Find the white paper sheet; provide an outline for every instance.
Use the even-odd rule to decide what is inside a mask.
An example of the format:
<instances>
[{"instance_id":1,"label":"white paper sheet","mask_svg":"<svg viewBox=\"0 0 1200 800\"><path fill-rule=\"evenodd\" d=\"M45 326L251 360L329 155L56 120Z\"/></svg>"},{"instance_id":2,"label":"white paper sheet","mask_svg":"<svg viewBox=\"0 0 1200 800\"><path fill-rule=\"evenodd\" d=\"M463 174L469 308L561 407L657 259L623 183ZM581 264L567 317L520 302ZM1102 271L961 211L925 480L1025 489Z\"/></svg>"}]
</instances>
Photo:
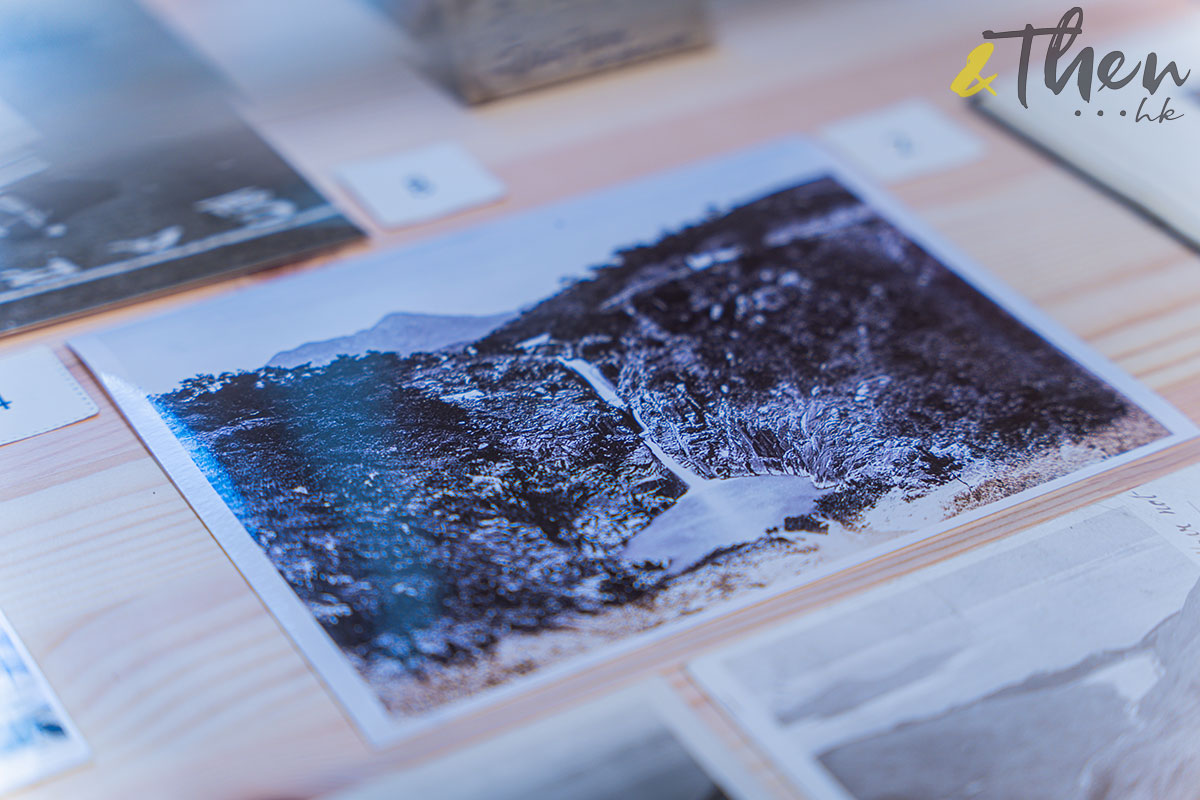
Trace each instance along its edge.
<instances>
[{"instance_id":1,"label":"white paper sheet","mask_svg":"<svg viewBox=\"0 0 1200 800\"><path fill-rule=\"evenodd\" d=\"M1027 86L1027 108L1018 99L1016 74L1003 74L994 83L997 95L982 92L976 96L980 109L1093 178L1144 211L1158 219L1195 245L1200 244L1200 164L1194 146L1200 131L1200 73L1192 73L1181 87L1167 76L1152 95L1145 89L1140 68L1134 79L1118 90L1103 88L1094 74L1091 102L1083 101L1075 75L1057 96L1044 86L1043 73L1046 37L1041 37L1033 47ZM1098 63L1113 50L1123 51L1127 61L1118 74L1120 78L1143 66L1150 51L1158 55L1158 72L1174 60L1185 75L1200 39L1200 16L1192 15L1172 24L1169 28L1155 27L1111 40L1089 38L1089 17L1084 17L1084 31L1061 61L1060 72L1088 45L1095 50L1094 63ZM1172 108L1173 120L1157 122L1164 107ZM1049 27L1057 20L1049 19L1043 23ZM1012 47L1020 47L1016 40L1009 40Z\"/></svg>"}]
</instances>

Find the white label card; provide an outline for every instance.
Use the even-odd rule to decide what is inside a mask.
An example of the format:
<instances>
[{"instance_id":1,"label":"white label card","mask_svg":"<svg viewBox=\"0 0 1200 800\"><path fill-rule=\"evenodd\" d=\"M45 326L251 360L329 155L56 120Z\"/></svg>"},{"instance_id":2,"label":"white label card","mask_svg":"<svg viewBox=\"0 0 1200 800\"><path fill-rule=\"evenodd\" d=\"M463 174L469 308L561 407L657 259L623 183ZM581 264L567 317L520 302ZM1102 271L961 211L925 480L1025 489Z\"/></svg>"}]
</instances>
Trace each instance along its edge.
<instances>
[{"instance_id":1,"label":"white label card","mask_svg":"<svg viewBox=\"0 0 1200 800\"><path fill-rule=\"evenodd\" d=\"M457 144L444 143L412 151L353 163L342 168L338 176L382 227L395 227L423 222L498 200L506 193L505 185L490 173L467 151Z\"/></svg>"},{"instance_id":2,"label":"white label card","mask_svg":"<svg viewBox=\"0 0 1200 800\"><path fill-rule=\"evenodd\" d=\"M976 136L929 103L921 100L909 100L832 124L821 131L822 139L876 179L889 182L910 179L926 174L965 165L979 158L984 150L983 144Z\"/></svg>"},{"instance_id":3,"label":"white label card","mask_svg":"<svg viewBox=\"0 0 1200 800\"><path fill-rule=\"evenodd\" d=\"M45 347L37 347L0 356L0 446L65 426L97 414L99 409L51 350Z\"/></svg>"}]
</instances>

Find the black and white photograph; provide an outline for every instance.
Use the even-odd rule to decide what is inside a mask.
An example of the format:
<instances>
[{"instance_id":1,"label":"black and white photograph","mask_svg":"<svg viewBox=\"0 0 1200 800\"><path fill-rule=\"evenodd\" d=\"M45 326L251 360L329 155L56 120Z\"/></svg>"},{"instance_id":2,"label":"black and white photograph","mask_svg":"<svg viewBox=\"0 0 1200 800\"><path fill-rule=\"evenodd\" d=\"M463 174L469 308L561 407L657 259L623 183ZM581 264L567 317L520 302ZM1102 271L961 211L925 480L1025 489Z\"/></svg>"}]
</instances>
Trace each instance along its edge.
<instances>
[{"instance_id":1,"label":"black and white photograph","mask_svg":"<svg viewBox=\"0 0 1200 800\"><path fill-rule=\"evenodd\" d=\"M235 114L228 90L208 67L130 0L15 0L0 5L0 334L189 283L275 264L356 239L362 233Z\"/></svg>"},{"instance_id":2,"label":"black and white photograph","mask_svg":"<svg viewBox=\"0 0 1200 800\"><path fill-rule=\"evenodd\" d=\"M5 793L82 763L89 756L86 746L30 657L4 617L0 615L0 793Z\"/></svg>"},{"instance_id":3,"label":"black and white photograph","mask_svg":"<svg viewBox=\"0 0 1200 800\"><path fill-rule=\"evenodd\" d=\"M404 249L280 281L72 342L209 527L374 742L427 721L619 649L872 557L1179 441L1195 432L1187 419L1048 322L815 147L788 139Z\"/></svg>"},{"instance_id":4,"label":"black and white photograph","mask_svg":"<svg viewBox=\"0 0 1200 800\"><path fill-rule=\"evenodd\" d=\"M1082 800L1187 800L1200 784L1200 761L1195 748L1200 691L1195 672L1200 644L1200 470L1192 468L961 557L699 660L690 668L708 692L723 702L808 797L868 800L943 798Z\"/></svg>"},{"instance_id":5,"label":"black and white photograph","mask_svg":"<svg viewBox=\"0 0 1200 800\"><path fill-rule=\"evenodd\" d=\"M324 800L392 800L399 797L436 797L445 800L555 798L578 800L751 800L768 796L761 784L665 682L655 680L627 688L510 731L437 760L373 780Z\"/></svg>"}]
</instances>

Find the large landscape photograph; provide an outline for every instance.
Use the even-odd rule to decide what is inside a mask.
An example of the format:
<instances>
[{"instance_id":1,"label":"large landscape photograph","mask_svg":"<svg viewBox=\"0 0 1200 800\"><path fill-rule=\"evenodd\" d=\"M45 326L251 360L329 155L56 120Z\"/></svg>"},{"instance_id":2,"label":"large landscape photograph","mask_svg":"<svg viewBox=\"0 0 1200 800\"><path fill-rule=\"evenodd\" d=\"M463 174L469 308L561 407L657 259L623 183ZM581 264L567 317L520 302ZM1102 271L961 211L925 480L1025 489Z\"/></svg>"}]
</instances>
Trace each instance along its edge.
<instances>
[{"instance_id":1,"label":"large landscape photograph","mask_svg":"<svg viewBox=\"0 0 1200 800\"><path fill-rule=\"evenodd\" d=\"M808 797L836 800L922 800L929 798L1084 800L1189 800L1200 783L1200 761L1195 750L1200 689L1194 675L1200 643L1200 558L1180 530L1195 525L1195 468L1165 493L1152 488L1090 510L1072 524L1054 522L910 581L704 660L692 669L710 691L728 704ZM1134 504L1169 495L1148 522L1131 511Z\"/></svg>"},{"instance_id":2,"label":"large landscape photograph","mask_svg":"<svg viewBox=\"0 0 1200 800\"><path fill-rule=\"evenodd\" d=\"M1179 433L1131 397L1055 346L936 257L828 170L680 221L641 242L612 241L607 262L560 264L558 290L493 314L432 313L405 306L337 336L301 339L245 367L208 369L165 380L166 369L146 366L183 326L154 321L75 346L112 388L113 375L141 390L221 501L388 710L402 718L417 715L768 587L783 586L978 509L1171 440ZM216 307L188 318L211 324L214 338L236 337L242 313ZM553 247L532 244L508 257L553 260ZM624 216L638 213L633 191L627 203L614 193L610 206ZM154 422L137 405L122 404L141 431ZM468 294L475 288L452 280L439 292ZM119 371L143 352L142 373ZM356 273L347 267L337 285L348 286ZM299 282L286 290L292 298L308 292ZM473 241L503 240L498 228ZM270 286L254 307L269 308ZM175 456L159 447L170 470Z\"/></svg>"}]
</instances>

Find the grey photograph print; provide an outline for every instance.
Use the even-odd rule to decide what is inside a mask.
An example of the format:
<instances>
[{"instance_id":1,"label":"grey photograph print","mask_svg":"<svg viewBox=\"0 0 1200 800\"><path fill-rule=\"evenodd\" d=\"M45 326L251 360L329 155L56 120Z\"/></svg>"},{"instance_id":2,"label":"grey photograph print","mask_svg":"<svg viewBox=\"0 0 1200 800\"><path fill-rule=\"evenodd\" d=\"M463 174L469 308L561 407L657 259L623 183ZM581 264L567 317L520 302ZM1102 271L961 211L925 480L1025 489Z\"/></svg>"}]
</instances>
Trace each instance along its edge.
<instances>
[{"instance_id":1,"label":"grey photograph print","mask_svg":"<svg viewBox=\"0 0 1200 800\"><path fill-rule=\"evenodd\" d=\"M470 745L443 757L365 783L327 800L379 800L383 798L437 798L441 800L527 800L531 798L569 798L573 800L751 800L765 797L764 788L707 726L667 684L654 681L629 687L505 732L497 737Z\"/></svg>"},{"instance_id":2,"label":"grey photograph print","mask_svg":"<svg viewBox=\"0 0 1200 800\"><path fill-rule=\"evenodd\" d=\"M811 146L793 141L731 156L408 250L369 258L74 343L252 581L272 604L299 601L389 714L409 718L768 587L777 589L976 513L1171 443L1192 429L1170 408L1073 343L1052 340L1013 299L999 293Z\"/></svg>"},{"instance_id":3,"label":"grey photograph print","mask_svg":"<svg viewBox=\"0 0 1200 800\"><path fill-rule=\"evenodd\" d=\"M712 694L724 702L809 797L866 800L924 800L934 798L1057 800L1191 800L1200 784L1200 758L1195 745L1200 732L1200 685L1195 674L1200 658L1200 517L1200 470L1192 469L914 576L901 583L702 660L692 668Z\"/></svg>"}]
</instances>

